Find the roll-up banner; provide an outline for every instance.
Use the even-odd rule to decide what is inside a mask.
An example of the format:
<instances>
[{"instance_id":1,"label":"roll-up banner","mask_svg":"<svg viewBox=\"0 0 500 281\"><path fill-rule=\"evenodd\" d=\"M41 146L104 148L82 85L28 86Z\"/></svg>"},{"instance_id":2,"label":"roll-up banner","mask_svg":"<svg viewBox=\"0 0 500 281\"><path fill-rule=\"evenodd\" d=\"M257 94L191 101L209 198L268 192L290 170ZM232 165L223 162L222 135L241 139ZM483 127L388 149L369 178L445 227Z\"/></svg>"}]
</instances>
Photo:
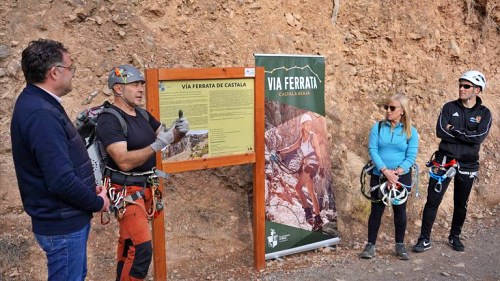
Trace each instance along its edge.
<instances>
[{"instance_id":1,"label":"roll-up banner","mask_svg":"<svg viewBox=\"0 0 500 281\"><path fill-rule=\"evenodd\" d=\"M265 72L265 211L266 259L270 259L327 246L338 244L340 240L337 225L337 214L333 190L333 182L331 170L330 149L328 141L325 113L325 59L321 56L288 55L276 54L255 54L255 65L264 67Z\"/></svg>"}]
</instances>

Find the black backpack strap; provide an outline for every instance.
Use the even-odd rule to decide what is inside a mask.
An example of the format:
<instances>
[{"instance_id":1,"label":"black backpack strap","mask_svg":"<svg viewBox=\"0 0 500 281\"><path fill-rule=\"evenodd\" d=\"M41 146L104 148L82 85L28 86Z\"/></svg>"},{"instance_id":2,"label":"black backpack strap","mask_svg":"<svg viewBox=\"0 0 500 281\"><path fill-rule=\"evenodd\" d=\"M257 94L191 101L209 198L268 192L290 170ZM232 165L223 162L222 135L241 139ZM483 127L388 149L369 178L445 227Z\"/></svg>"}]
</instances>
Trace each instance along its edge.
<instances>
[{"instance_id":1,"label":"black backpack strap","mask_svg":"<svg viewBox=\"0 0 500 281\"><path fill-rule=\"evenodd\" d=\"M109 113L113 115L118 119L123 131L125 137L127 137L128 134L127 125L122 115L115 109L111 107L105 107L102 112L103 113Z\"/></svg>"},{"instance_id":2,"label":"black backpack strap","mask_svg":"<svg viewBox=\"0 0 500 281\"><path fill-rule=\"evenodd\" d=\"M115 108L111 107L109 103L108 104L104 104L104 108L102 112L103 113L110 113L116 117L119 121L123 131L125 137L129 136L128 135L127 125L123 117ZM149 116L148 112L144 109L140 107L136 106L135 109L141 116L149 122Z\"/></svg>"},{"instance_id":3,"label":"black backpack strap","mask_svg":"<svg viewBox=\"0 0 500 281\"><path fill-rule=\"evenodd\" d=\"M144 109L140 107L136 106L135 108L137 113L138 111L149 123L149 116L148 112Z\"/></svg>"}]
</instances>

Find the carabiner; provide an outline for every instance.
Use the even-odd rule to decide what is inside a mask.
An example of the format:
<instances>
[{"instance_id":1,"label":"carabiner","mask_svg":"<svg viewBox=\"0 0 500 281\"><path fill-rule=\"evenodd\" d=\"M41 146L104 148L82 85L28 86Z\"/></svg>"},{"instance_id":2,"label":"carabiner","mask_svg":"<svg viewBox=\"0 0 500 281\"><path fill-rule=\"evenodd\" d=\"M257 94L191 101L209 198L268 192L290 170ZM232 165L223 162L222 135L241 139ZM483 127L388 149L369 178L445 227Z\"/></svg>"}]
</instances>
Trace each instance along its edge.
<instances>
[{"instance_id":1,"label":"carabiner","mask_svg":"<svg viewBox=\"0 0 500 281\"><path fill-rule=\"evenodd\" d=\"M114 202L114 207L119 207L121 201L124 199L123 194L119 194L116 198L116 200L112 202Z\"/></svg>"},{"instance_id":2,"label":"carabiner","mask_svg":"<svg viewBox=\"0 0 500 281\"><path fill-rule=\"evenodd\" d=\"M115 193L116 188L112 187L111 186L108 190L108 192L110 200L114 202L116 198L115 195L116 197L116 191Z\"/></svg>"},{"instance_id":3,"label":"carabiner","mask_svg":"<svg viewBox=\"0 0 500 281\"><path fill-rule=\"evenodd\" d=\"M440 193L442 190L442 185L441 181L438 181L435 186L434 188L435 192Z\"/></svg>"},{"instance_id":4,"label":"carabiner","mask_svg":"<svg viewBox=\"0 0 500 281\"><path fill-rule=\"evenodd\" d=\"M123 218L126 211L126 208L124 207L120 209L118 209L117 214L117 219L119 220Z\"/></svg>"}]
</instances>

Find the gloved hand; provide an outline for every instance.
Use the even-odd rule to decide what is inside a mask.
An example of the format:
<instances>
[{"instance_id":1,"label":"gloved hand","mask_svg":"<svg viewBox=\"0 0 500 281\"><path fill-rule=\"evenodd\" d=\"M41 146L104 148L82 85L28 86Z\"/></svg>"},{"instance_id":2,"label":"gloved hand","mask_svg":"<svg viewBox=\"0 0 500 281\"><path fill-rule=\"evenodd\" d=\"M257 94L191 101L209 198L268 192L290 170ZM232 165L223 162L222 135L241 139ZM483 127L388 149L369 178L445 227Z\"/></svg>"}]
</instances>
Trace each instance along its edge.
<instances>
[{"instance_id":1,"label":"gloved hand","mask_svg":"<svg viewBox=\"0 0 500 281\"><path fill-rule=\"evenodd\" d=\"M189 123L187 119L183 117L179 118L177 118L174 122L175 129L179 132L183 134L186 134L189 130Z\"/></svg>"},{"instance_id":2,"label":"gloved hand","mask_svg":"<svg viewBox=\"0 0 500 281\"><path fill-rule=\"evenodd\" d=\"M174 126L168 129L162 124L158 133L157 138L150 146L155 152L157 152L161 150L167 146L168 145L174 142Z\"/></svg>"},{"instance_id":3,"label":"gloved hand","mask_svg":"<svg viewBox=\"0 0 500 281\"><path fill-rule=\"evenodd\" d=\"M186 118L183 117L183 111L179 109L179 118L176 119L172 124L172 130L174 135L174 139L173 143L176 143L182 140L186 135L189 130L189 123Z\"/></svg>"}]
</instances>

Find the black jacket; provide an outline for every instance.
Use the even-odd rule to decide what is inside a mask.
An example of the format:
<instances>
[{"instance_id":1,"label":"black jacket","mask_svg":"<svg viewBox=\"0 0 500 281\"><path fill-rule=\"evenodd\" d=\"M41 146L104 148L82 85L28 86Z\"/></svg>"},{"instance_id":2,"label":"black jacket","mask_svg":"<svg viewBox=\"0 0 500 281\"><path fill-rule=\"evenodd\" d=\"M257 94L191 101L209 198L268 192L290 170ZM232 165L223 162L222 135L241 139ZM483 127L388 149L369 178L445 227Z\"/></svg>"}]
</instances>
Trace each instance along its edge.
<instances>
[{"instance_id":1,"label":"black jacket","mask_svg":"<svg viewBox=\"0 0 500 281\"><path fill-rule=\"evenodd\" d=\"M462 170L467 171L477 171L478 167L480 145L488 135L492 122L491 114L489 109L482 105L482 100L476 96L476 104L471 108L465 108L459 99L454 101L449 102L444 105L438 119L436 127L436 136L442 140L440 141L438 155L445 155L449 158L457 159ZM447 129L448 124L452 125L451 129Z\"/></svg>"}]
</instances>

